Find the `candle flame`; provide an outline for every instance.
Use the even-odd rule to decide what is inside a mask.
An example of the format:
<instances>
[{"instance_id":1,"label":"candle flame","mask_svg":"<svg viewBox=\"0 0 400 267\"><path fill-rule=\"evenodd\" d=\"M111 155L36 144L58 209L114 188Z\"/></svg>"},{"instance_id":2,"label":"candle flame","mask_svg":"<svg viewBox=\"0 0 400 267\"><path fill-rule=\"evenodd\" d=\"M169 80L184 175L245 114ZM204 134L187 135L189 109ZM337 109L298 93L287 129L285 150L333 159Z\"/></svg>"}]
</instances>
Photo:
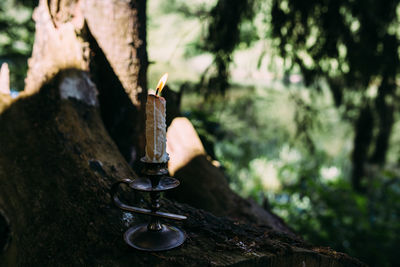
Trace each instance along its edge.
<instances>
[{"instance_id":1,"label":"candle flame","mask_svg":"<svg viewBox=\"0 0 400 267\"><path fill-rule=\"evenodd\" d=\"M158 83L156 89L156 95L160 96L161 94L161 92L165 85L167 81L168 77L168 73L165 73L161 78Z\"/></svg>"}]
</instances>

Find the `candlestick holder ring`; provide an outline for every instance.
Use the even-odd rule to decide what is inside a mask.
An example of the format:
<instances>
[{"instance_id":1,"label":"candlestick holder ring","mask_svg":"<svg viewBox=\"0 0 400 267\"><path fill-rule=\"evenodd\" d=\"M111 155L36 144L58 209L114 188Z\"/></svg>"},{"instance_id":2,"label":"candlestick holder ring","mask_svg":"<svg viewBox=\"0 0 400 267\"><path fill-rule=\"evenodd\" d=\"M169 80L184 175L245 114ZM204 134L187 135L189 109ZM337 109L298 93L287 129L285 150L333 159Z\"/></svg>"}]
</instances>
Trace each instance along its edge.
<instances>
[{"instance_id":1,"label":"candlestick holder ring","mask_svg":"<svg viewBox=\"0 0 400 267\"><path fill-rule=\"evenodd\" d=\"M145 177L141 177L131 181L129 185L129 187L135 190L145 192L162 192L168 190L173 189L179 186L180 182L176 179L171 177L161 177L158 182L156 177L152 179Z\"/></svg>"},{"instance_id":2,"label":"candlestick holder ring","mask_svg":"<svg viewBox=\"0 0 400 267\"><path fill-rule=\"evenodd\" d=\"M111 194L115 205L121 209L127 211L151 216L150 223L140 224L132 227L127 230L124 235L124 239L127 244L137 249L145 251L160 251L172 249L183 244L186 238L184 231L177 227L161 223L160 218L180 221L186 219L186 216L164 212L160 211L160 197L162 192L178 187L180 183L177 179L167 176L168 172L167 163L151 163L142 158L141 160L144 164L143 172L144 177L133 179L124 179L113 184L111 190ZM150 209L141 208L128 205L122 202L117 195L120 184L124 184L134 190L149 193L151 201Z\"/></svg>"}]
</instances>

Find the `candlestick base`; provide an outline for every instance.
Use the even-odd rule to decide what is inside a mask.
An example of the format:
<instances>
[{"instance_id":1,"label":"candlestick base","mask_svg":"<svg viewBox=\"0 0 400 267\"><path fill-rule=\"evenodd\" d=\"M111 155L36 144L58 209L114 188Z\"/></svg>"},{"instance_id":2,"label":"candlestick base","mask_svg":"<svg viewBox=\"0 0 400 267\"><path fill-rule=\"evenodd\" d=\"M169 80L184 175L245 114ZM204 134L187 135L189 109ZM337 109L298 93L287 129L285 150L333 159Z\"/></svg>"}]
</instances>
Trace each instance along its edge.
<instances>
[{"instance_id":1,"label":"candlestick base","mask_svg":"<svg viewBox=\"0 0 400 267\"><path fill-rule=\"evenodd\" d=\"M181 221L187 219L187 216L160 211L161 205L160 198L162 192L175 188L179 185L179 181L172 177L167 176L168 172L167 167L167 162L159 163L150 163L142 159L144 163L144 167L143 171L144 177L137 178L132 180L127 178L121 180L113 184L111 191L112 198L116 206L125 211L148 215L151 217L150 222L146 224L140 224L129 229L125 232L124 237L125 242L130 246L143 251L162 251L171 249L179 246L184 243L186 236L184 232L177 227L161 223L160 218ZM128 205L122 202L119 198L117 193L120 185L124 184L135 191L147 192L150 196L151 201L149 209L142 208Z\"/></svg>"},{"instance_id":2,"label":"candlestick base","mask_svg":"<svg viewBox=\"0 0 400 267\"><path fill-rule=\"evenodd\" d=\"M186 238L185 234L182 230L177 227L164 224L161 224L161 229L157 230L152 230L148 229L148 223L135 226L127 230L124 235L124 239L127 244L139 250L146 251L162 251L171 249L179 246L183 244Z\"/></svg>"}]
</instances>

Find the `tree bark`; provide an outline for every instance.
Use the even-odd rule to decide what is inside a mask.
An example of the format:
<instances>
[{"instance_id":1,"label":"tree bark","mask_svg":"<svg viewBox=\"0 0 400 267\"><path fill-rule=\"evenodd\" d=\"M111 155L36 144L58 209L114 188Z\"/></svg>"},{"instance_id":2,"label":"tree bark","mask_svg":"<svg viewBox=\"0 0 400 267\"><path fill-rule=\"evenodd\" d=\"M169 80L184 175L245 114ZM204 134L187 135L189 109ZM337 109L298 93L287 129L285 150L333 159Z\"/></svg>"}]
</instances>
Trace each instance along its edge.
<instances>
[{"instance_id":1,"label":"tree bark","mask_svg":"<svg viewBox=\"0 0 400 267\"><path fill-rule=\"evenodd\" d=\"M84 17L87 23L88 42L91 49L90 71L99 90L102 114L108 130L126 159L133 164L137 162L144 151L144 106L147 93L147 71L148 61L146 49L146 0L131 1L111 0L98 1L94 0L85 0L82 5Z\"/></svg>"},{"instance_id":2,"label":"tree bark","mask_svg":"<svg viewBox=\"0 0 400 267\"><path fill-rule=\"evenodd\" d=\"M365 192L366 190L365 185L362 185L366 175L366 164L376 165L381 167L385 164L387 151L388 151L390 138L394 122L394 113L395 109L394 104L394 98L395 86L387 77L383 77L382 83L379 88L378 95L375 100L373 106L371 103L367 103L362 109L355 126L355 132L354 147L352 156L353 164L352 180L353 188L359 192ZM374 128L378 130L374 135Z\"/></svg>"},{"instance_id":3,"label":"tree bark","mask_svg":"<svg viewBox=\"0 0 400 267\"><path fill-rule=\"evenodd\" d=\"M352 185L354 189L359 192L365 192L365 187L362 183L363 179L365 175L365 165L368 159L369 150L373 137L373 132L374 120L371 108L368 102L362 109L356 123L355 128L355 133L354 146L352 154L353 169L352 172Z\"/></svg>"},{"instance_id":4,"label":"tree bark","mask_svg":"<svg viewBox=\"0 0 400 267\"><path fill-rule=\"evenodd\" d=\"M376 113L378 120L378 132L375 143L374 151L372 155L368 161L373 164L378 164L379 166L383 166L386 160L387 150L388 152L390 138L394 122L394 95L396 86L393 82L389 82L387 77L384 77L381 85L379 89L377 98L375 100Z\"/></svg>"}]
</instances>

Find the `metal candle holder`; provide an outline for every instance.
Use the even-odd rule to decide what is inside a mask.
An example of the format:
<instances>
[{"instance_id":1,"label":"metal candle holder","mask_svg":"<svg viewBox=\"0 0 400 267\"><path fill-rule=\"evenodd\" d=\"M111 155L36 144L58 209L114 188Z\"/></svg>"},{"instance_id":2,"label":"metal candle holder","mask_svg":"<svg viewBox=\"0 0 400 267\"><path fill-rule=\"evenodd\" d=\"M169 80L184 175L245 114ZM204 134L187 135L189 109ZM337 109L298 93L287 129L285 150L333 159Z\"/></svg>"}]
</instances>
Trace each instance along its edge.
<instances>
[{"instance_id":1,"label":"metal candle holder","mask_svg":"<svg viewBox=\"0 0 400 267\"><path fill-rule=\"evenodd\" d=\"M141 159L144 164L143 172L144 176L133 180L129 179L124 179L112 185L111 192L115 205L121 209L127 211L151 216L150 222L134 226L128 229L124 235L124 239L127 244L137 249L145 251L160 251L172 249L183 244L186 238L184 231L175 226L161 223L160 218L176 220L179 221L187 219L186 216L163 212L159 211L160 207L160 193L178 187L180 183L177 179L168 176L167 163L151 163ZM132 189L138 191L146 192L150 194L151 202L150 209L146 209L127 205L120 201L116 193L121 184L126 184Z\"/></svg>"}]
</instances>

